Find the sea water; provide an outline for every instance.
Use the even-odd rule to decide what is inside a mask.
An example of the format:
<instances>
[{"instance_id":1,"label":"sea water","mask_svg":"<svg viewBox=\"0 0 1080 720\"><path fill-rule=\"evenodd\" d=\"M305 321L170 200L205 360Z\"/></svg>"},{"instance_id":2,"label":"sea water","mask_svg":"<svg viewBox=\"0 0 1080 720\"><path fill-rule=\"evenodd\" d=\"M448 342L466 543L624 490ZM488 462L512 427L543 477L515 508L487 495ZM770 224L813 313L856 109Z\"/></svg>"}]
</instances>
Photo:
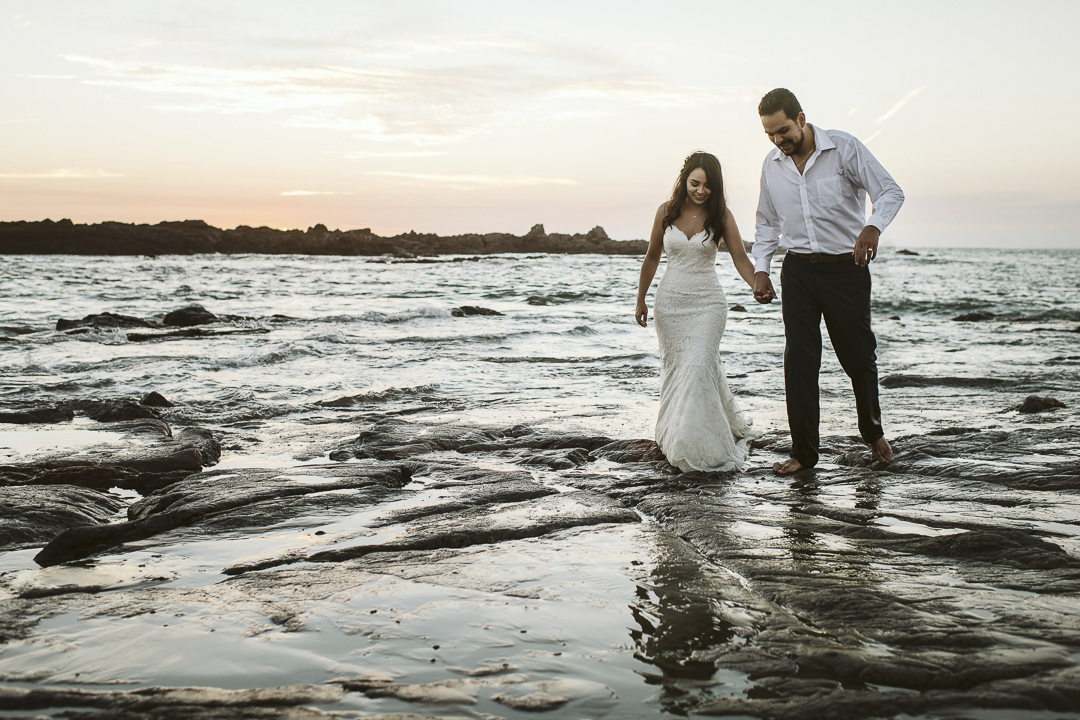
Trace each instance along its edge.
<instances>
[{"instance_id":1,"label":"sea water","mask_svg":"<svg viewBox=\"0 0 1080 720\"><path fill-rule=\"evenodd\" d=\"M632 319L641 257L584 255L500 255L411 262L386 258L246 255L159 256L155 257L7 256L0 267L0 401L8 411L89 398L140 397L153 389L184 408L186 420L209 427L249 423L266 431L301 415L409 408L440 418L498 426L526 423L595 431L615 437L651 437L658 407L659 361L655 327L639 328ZM873 264L873 316L880 377L970 378L975 384L900 384L882 391L884 422L889 435L919 432L950 425L986 425L1029 393L1075 396L1080 360L1080 251L931 250L910 256L886 249ZM759 305L722 252L716 266L731 309L720 349L732 387L760 431L785 431L781 303ZM124 330L101 330L75 335L55 331L56 321L105 311L151 319L191 304L240 318L222 326L268 330L262 333L130 342ZM823 324L822 434L853 435L857 432L849 384L831 351ZM477 305L501 314L454 317L452 308ZM989 320L963 322L953 318L976 311L993 314ZM234 447L242 455L248 448L241 439Z\"/></svg>"}]
</instances>

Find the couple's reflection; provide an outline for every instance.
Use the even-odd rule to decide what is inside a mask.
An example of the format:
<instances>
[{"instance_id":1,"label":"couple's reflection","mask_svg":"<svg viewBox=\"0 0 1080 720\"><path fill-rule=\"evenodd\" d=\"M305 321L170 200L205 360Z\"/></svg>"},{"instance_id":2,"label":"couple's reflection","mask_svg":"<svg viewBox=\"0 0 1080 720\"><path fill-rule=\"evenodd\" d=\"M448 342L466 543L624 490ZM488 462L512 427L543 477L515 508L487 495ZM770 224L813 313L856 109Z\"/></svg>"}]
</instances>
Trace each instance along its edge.
<instances>
[{"instance_id":1,"label":"couple's reflection","mask_svg":"<svg viewBox=\"0 0 1080 720\"><path fill-rule=\"evenodd\" d=\"M709 578L702 560L687 543L659 529L654 535L656 556L648 576L637 586L636 601L629 607L638 627L630 630L637 659L652 666L655 670L641 672L647 683L662 685L663 691L660 700L668 711L684 714L677 708L679 699L697 688L709 686L716 670L714 662L694 659L695 652L728 642L735 636L735 627L718 614L716 604L723 601L721 594L724 583Z\"/></svg>"}]
</instances>

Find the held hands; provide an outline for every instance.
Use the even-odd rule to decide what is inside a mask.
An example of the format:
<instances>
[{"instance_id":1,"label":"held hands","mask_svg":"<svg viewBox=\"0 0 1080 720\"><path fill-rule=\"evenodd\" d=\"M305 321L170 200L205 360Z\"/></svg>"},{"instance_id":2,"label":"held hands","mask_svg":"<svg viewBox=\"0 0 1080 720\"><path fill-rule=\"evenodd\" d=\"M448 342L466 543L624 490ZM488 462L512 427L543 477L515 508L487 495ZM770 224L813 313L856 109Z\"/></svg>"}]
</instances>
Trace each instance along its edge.
<instances>
[{"instance_id":1,"label":"held hands","mask_svg":"<svg viewBox=\"0 0 1080 720\"><path fill-rule=\"evenodd\" d=\"M639 300L636 305L635 314L635 320L641 327L647 327L648 307L644 301Z\"/></svg>"},{"instance_id":2,"label":"held hands","mask_svg":"<svg viewBox=\"0 0 1080 720\"><path fill-rule=\"evenodd\" d=\"M855 263L860 266L866 266L876 257L880 232L875 226L867 225L860 233L857 239L853 253Z\"/></svg>"},{"instance_id":3,"label":"held hands","mask_svg":"<svg viewBox=\"0 0 1080 720\"><path fill-rule=\"evenodd\" d=\"M755 300L762 304L767 304L777 297L770 278L769 274L765 272L757 272L755 275L754 296Z\"/></svg>"}]
</instances>

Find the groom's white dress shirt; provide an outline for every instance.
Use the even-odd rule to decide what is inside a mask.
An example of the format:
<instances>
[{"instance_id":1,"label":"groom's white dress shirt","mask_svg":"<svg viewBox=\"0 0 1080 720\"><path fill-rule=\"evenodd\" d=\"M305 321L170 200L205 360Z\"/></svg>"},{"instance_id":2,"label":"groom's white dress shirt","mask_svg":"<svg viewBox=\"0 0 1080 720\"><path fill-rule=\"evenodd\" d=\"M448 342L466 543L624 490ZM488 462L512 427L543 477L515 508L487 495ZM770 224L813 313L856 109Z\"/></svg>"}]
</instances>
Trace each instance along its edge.
<instances>
[{"instance_id":1,"label":"groom's white dress shirt","mask_svg":"<svg viewBox=\"0 0 1080 720\"><path fill-rule=\"evenodd\" d=\"M904 200L904 193L886 170L860 141L847 133L813 127L815 149L800 175L793 159L775 148L769 153L763 165L753 253L756 272L769 272L773 255L779 247L799 253L819 253L836 255L853 252L857 237L866 225L873 225L882 233L896 215ZM865 200L868 193L872 202L872 213L868 221L865 217Z\"/></svg>"}]
</instances>

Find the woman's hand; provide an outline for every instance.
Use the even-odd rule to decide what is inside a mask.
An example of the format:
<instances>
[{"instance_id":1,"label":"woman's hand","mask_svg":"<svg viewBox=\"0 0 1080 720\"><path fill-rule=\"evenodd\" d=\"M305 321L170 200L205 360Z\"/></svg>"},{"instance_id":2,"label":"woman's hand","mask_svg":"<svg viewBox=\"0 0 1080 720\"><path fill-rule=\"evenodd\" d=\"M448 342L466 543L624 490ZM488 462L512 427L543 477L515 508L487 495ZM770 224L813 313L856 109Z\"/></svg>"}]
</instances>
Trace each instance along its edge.
<instances>
[{"instance_id":1,"label":"woman's hand","mask_svg":"<svg viewBox=\"0 0 1080 720\"><path fill-rule=\"evenodd\" d=\"M639 300L636 305L635 314L635 319L638 324L643 327L647 327L648 308L645 302Z\"/></svg>"}]
</instances>

